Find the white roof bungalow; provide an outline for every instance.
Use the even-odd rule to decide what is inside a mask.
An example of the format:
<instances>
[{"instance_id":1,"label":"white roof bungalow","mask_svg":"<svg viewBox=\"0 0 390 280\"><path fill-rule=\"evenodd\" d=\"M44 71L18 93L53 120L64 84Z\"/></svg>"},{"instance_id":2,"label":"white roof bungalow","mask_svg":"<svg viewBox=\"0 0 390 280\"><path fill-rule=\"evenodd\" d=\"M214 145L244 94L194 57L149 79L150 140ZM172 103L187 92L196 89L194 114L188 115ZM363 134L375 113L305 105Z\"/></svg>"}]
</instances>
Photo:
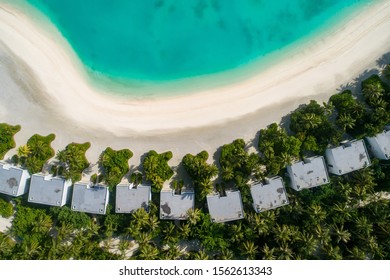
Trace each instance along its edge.
<instances>
[{"instance_id":1,"label":"white roof bungalow","mask_svg":"<svg viewBox=\"0 0 390 280\"><path fill-rule=\"evenodd\" d=\"M88 183L79 182L74 184L74 188L73 192L71 209L75 211L84 212L94 214L106 214L106 209L108 204L109 198L109 191L107 187L103 185L92 186Z\"/></svg>"},{"instance_id":2,"label":"white roof bungalow","mask_svg":"<svg viewBox=\"0 0 390 280\"><path fill-rule=\"evenodd\" d=\"M210 215L213 222L224 222L236 220L244 218L244 215L242 201L240 191L226 191L226 196L222 196L219 194L207 195L207 202Z\"/></svg>"},{"instance_id":3,"label":"white roof bungalow","mask_svg":"<svg viewBox=\"0 0 390 280\"><path fill-rule=\"evenodd\" d=\"M287 166L287 171L289 175L291 183L291 187L295 190L298 191L323 185L329 183L329 178L324 158L323 156L318 156L316 157L307 158L302 161Z\"/></svg>"},{"instance_id":4,"label":"white roof bungalow","mask_svg":"<svg viewBox=\"0 0 390 280\"><path fill-rule=\"evenodd\" d=\"M188 217L188 212L190 209L194 209L195 198L195 194L193 190L182 191L181 194L175 194L175 190L162 190L160 193L160 219L182 220L186 220Z\"/></svg>"},{"instance_id":5,"label":"white roof bungalow","mask_svg":"<svg viewBox=\"0 0 390 280\"><path fill-rule=\"evenodd\" d=\"M116 187L116 204L115 213L132 213L138 209L143 208L147 211L149 210L149 203L151 199L151 186L141 185L136 186L132 184L118 184Z\"/></svg>"},{"instance_id":6,"label":"white roof bungalow","mask_svg":"<svg viewBox=\"0 0 390 280\"><path fill-rule=\"evenodd\" d=\"M37 174L33 174L31 178L28 200L28 202L41 204L45 205L56 206L62 206L66 204L70 200L71 194L71 188L72 184L71 180L67 180L63 178L59 177L54 177L51 175Z\"/></svg>"},{"instance_id":7,"label":"white roof bungalow","mask_svg":"<svg viewBox=\"0 0 390 280\"><path fill-rule=\"evenodd\" d=\"M16 197L24 194L28 192L28 182L27 182L30 177L30 175L28 171L12 165L4 163L0 163L0 193Z\"/></svg>"},{"instance_id":8,"label":"white roof bungalow","mask_svg":"<svg viewBox=\"0 0 390 280\"><path fill-rule=\"evenodd\" d=\"M258 213L283 206L289 204L283 181L281 177L275 177L266 179L266 184L259 183L252 186L250 190L252 195L253 203L254 210Z\"/></svg>"},{"instance_id":9,"label":"white roof bungalow","mask_svg":"<svg viewBox=\"0 0 390 280\"><path fill-rule=\"evenodd\" d=\"M389 126L381 133L376 135L375 137L365 137L368 142L368 146L374 156L379 159L385 160L389 160L390 158L390 126Z\"/></svg>"},{"instance_id":10,"label":"white roof bungalow","mask_svg":"<svg viewBox=\"0 0 390 280\"><path fill-rule=\"evenodd\" d=\"M366 147L363 140L353 140L335 148L330 148L326 149L325 154L327 162L328 169L330 173L337 175L342 175L370 166L370 161Z\"/></svg>"}]
</instances>

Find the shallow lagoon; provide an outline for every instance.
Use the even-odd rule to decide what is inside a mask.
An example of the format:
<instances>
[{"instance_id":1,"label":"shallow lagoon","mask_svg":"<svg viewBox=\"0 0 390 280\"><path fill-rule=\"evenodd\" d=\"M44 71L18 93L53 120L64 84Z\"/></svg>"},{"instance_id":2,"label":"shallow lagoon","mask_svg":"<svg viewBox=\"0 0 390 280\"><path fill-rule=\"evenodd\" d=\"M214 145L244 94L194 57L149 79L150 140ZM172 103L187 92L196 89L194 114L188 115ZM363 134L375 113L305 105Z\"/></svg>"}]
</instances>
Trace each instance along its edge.
<instances>
[{"instance_id":1,"label":"shallow lagoon","mask_svg":"<svg viewBox=\"0 0 390 280\"><path fill-rule=\"evenodd\" d=\"M279 0L275 1L257 0L188 0L184 1L170 0L82 0L23 0L36 7L50 19L68 41L87 69L96 74L105 76L110 79L154 81L167 81L216 73L257 62L273 51L279 50L301 39L316 35L321 31L331 28L346 14L350 13L373 0Z\"/></svg>"}]
</instances>

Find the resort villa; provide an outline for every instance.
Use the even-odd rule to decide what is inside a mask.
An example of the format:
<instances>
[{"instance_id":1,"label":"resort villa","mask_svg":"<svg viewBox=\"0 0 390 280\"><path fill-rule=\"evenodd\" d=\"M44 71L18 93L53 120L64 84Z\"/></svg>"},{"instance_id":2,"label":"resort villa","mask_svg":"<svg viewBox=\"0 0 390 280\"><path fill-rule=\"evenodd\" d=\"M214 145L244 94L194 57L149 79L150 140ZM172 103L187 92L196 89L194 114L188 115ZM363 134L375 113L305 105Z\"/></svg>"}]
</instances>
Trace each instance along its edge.
<instances>
[{"instance_id":1,"label":"resort villa","mask_svg":"<svg viewBox=\"0 0 390 280\"><path fill-rule=\"evenodd\" d=\"M387 126L383 132L373 137L366 137L366 139L368 143L368 147L373 155L374 156L379 159L386 160L390 159L390 126Z\"/></svg>"},{"instance_id":2,"label":"resort villa","mask_svg":"<svg viewBox=\"0 0 390 280\"><path fill-rule=\"evenodd\" d=\"M240 191L226 191L226 196L222 196L218 194L207 195L207 203L212 222L225 222L242 219L244 218L243 206Z\"/></svg>"},{"instance_id":3,"label":"resort villa","mask_svg":"<svg viewBox=\"0 0 390 280\"><path fill-rule=\"evenodd\" d=\"M324 158L323 156L319 156L315 157L307 158L302 161L287 166L287 170L290 180L290 185L294 190L299 191L303 189L306 189L323 185L329 183L329 178Z\"/></svg>"},{"instance_id":4,"label":"resort villa","mask_svg":"<svg viewBox=\"0 0 390 280\"><path fill-rule=\"evenodd\" d=\"M27 182L30 177L29 171L4 163L0 163L0 193L1 193L15 197L20 196L28 192L28 182Z\"/></svg>"},{"instance_id":5,"label":"resort villa","mask_svg":"<svg viewBox=\"0 0 390 280\"><path fill-rule=\"evenodd\" d=\"M337 175L343 175L366 167L370 166L370 159L365 145L363 140L354 140L349 142L344 143L340 146L334 148L330 148L326 149L325 154L327 162L328 169L330 173Z\"/></svg>"},{"instance_id":6,"label":"resort villa","mask_svg":"<svg viewBox=\"0 0 390 280\"><path fill-rule=\"evenodd\" d=\"M71 189L72 184L71 180L67 180L63 178L59 177L54 177L51 175L37 174L33 174L31 178L29 193L28 198L28 202L41 204L45 205L56 206L62 206L66 204L70 200L71 196Z\"/></svg>"},{"instance_id":7,"label":"resort villa","mask_svg":"<svg viewBox=\"0 0 390 280\"><path fill-rule=\"evenodd\" d=\"M259 183L252 186L250 190L253 201L254 210L258 213L283 206L289 204L283 181L281 177L274 177L272 178L266 179L266 184Z\"/></svg>"},{"instance_id":8,"label":"resort villa","mask_svg":"<svg viewBox=\"0 0 390 280\"><path fill-rule=\"evenodd\" d=\"M149 203L151 199L151 186L146 185L122 184L118 184L116 187L116 202L115 213L132 213L138 209L143 208L147 211L149 210Z\"/></svg>"},{"instance_id":9,"label":"resort villa","mask_svg":"<svg viewBox=\"0 0 390 280\"><path fill-rule=\"evenodd\" d=\"M194 209L195 198L195 194L193 190L189 190L183 191L179 194L176 194L174 190L162 190L160 193L160 219L183 220L188 219L188 211Z\"/></svg>"},{"instance_id":10,"label":"resort villa","mask_svg":"<svg viewBox=\"0 0 390 280\"><path fill-rule=\"evenodd\" d=\"M107 187L103 185L92 186L88 183L79 182L74 184L71 209L75 211L84 212L94 214L106 214L106 209L108 204L109 198L109 191Z\"/></svg>"}]
</instances>

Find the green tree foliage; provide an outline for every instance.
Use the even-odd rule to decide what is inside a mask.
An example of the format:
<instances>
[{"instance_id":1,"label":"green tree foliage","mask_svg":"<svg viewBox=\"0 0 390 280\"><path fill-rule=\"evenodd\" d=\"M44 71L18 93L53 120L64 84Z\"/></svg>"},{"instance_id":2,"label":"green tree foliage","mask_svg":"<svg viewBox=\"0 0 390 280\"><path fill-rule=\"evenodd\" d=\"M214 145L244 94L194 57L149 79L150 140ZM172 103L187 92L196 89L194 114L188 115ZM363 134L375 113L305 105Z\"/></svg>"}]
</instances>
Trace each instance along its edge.
<instances>
[{"instance_id":1,"label":"green tree foliage","mask_svg":"<svg viewBox=\"0 0 390 280\"><path fill-rule=\"evenodd\" d=\"M299 158L300 150L302 142L297 138L293 136L289 136L285 130L281 128L275 123L273 123L265 129L260 130L259 143L259 149L262 154L264 158L264 164L266 165L268 173L271 175L275 175L279 173L281 169L285 167L287 163L288 164L292 163L293 160Z\"/></svg>"},{"instance_id":2,"label":"green tree foliage","mask_svg":"<svg viewBox=\"0 0 390 280\"><path fill-rule=\"evenodd\" d=\"M41 241L47 237L49 231L53 224L51 216L47 214L45 210L39 209L30 208L26 206L18 205L14 220L12 225L11 232L17 237L30 241Z\"/></svg>"},{"instance_id":3,"label":"green tree foliage","mask_svg":"<svg viewBox=\"0 0 390 280\"><path fill-rule=\"evenodd\" d=\"M123 177L129 170L129 166L128 161L134 154L128 149L124 149L116 151L109 147L99 156L99 164L102 171L103 176L104 180L110 188L112 188L119 184Z\"/></svg>"},{"instance_id":4,"label":"green tree foliage","mask_svg":"<svg viewBox=\"0 0 390 280\"><path fill-rule=\"evenodd\" d=\"M150 150L144 159L143 163L143 167L146 177L146 179L151 181L152 185L152 190L155 192L159 192L162 188L165 181L169 179L173 176L173 170L169 167L168 162L172 157L172 152L169 151L164 153L158 154L155 150Z\"/></svg>"},{"instance_id":5,"label":"green tree foliage","mask_svg":"<svg viewBox=\"0 0 390 280\"><path fill-rule=\"evenodd\" d=\"M389 86L381 80L379 76L377 75L373 75L367 79L363 81L361 85L363 94L368 105L372 107L376 107L376 101L380 99L382 99L386 102L390 101L389 100Z\"/></svg>"},{"instance_id":6,"label":"green tree foliage","mask_svg":"<svg viewBox=\"0 0 390 280\"><path fill-rule=\"evenodd\" d=\"M367 112L365 105L360 101L354 98L350 90L346 90L338 94L333 95L330 97L330 101L334 106L337 112L336 121L338 127L350 134L354 135L358 135L362 133L364 125L366 120Z\"/></svg>"},{"instance_id":7,"label":"green tree foliage","mask_svg":"<svg viewBox=\"0 0 390 280\"><path fill-rule=\"evenodd\" d=\"M12 258L13 249L15 244L15 242L7 235L1 232L0 233L0 260L8 260Z\"/></svg>"},{"instance_id":8,"label":"green tree foliage","mask_svg":"<svg viewBox=\"0 0 390 280\"><path fill-rule=\"evenodd\" d=\"M4 123L0 123L0 159L3 159L5 154L11 149L15 147L16 145L14 139L14 135L18 132L20 131L21 127L18 125L14 126Z\"/></svg>"},{"instance_id":9,"label":"green tree foliage","mask_svg":"<svg viewBox=\"0 0 390 280\"><path fill-rule=\"evenodd\" d=\"M44 165L48 160L54 156L55 152L51 146L51 142L55 139L55 134L50 134L46 136L42 136L38 134L35 134L28 140L26 145L18 148L18 153L20 157L20 163L25 167L26 167L31 174L41 172Z\"/></svg>"},{"instance_id":10,"label":"green tree foliage","mask_svg":"<svg viewBox=\"0 0 390 280\"><path fill-rule=\"evenodd\" d=\"M81 180L82 175L82 171L88 167L89 163L85 155L86 151L90 148L90 144L91 143L87 142L82 144L74 143L67 145L65 149L58 152L55 158L58 160L58 164L61 168L61 172L60 175L63 175L66 179L70 179L74 182Z\"/></svg>"},{"instance_id":11,"label":"green tree foliage","mask_svg":"<svg viewBox=\"0 0 390 280\"><path fill-rule=\"evenodd\" d=\"M309 104L303 106L292 113L291 118L290 129L295 133L297 138L302 142L302 151L323 152L328 144L338 143L340 139L340 135L329 119L331 113L323 106L322 106L312 99Z\"/></svg>"},{"instance_id":12,"label":"green tree foliage","mask_svg":"<svg viewBox=\"0 0 390 280\"><path fill-rule=\"evenodd\" d=\"M59 227L64 226L69 226L73 229L74 229L78 230L87 228L90 223L90 217L86 214L82 212L72 211L68 206L64 206L62 207L51 207L50 210L50 215L56 220L57 224Z\"/></svg>"},{"instance_id":13,"label":"green tree foliage","mask_svg":"<svg viewBox=\"0 0 390 280\"><path fill-rule=\"evenodd\" d=\"M188 154L183 157L182 162L185 169L191 178L195 187L197 197L199 195L200 199L204 199L208 193L209 194L212 191L213 187L211 179L218 174L218 170L216 166L206 162L209 156L205 150L195 156Z\"/></svg>"},{"instance_id":14,"label":"green tree foliage","mask_svg":"<svg viewBox=\"0 0 390 280\"><path fill-rule=\"evenodd\" d=\"M13 205L9 202L5 201L4 199L0 198L0 216L5 217L3 218L8 218L12 216L13 212Z\"/></svg>"},{"instance_id":15,"label":"green tree foliage","mask_svg":"<svg viewBox=\"0 0 390 280\"><path fill-rule=\"evenodd\" d=\"M245 143L243 139L235 139L232 143L223 145L221 149L221 152L219 160L222 172L222 179L226 182L234 182L237 187L241 192L244 203L249 201L250 194L250 190L248 184L247 185L250 176L258 171L260 165L259 156L253 153L249 155L245 148Z\"/></svg>"},{"instance_id":16,"label":"green tree foliage","mask_svg":"<svg viewBox=\"0 0 390 280\"><path fill-rule=\"evenodd\" d=\"M373 75L367 79L362 82L362 91L366 102L370 108L366 117L364 127L364 133L369 135L373 135L382 131L384 126L390 122L390 87L385 83L377 75Z\"/></svg>"}]
</instances>

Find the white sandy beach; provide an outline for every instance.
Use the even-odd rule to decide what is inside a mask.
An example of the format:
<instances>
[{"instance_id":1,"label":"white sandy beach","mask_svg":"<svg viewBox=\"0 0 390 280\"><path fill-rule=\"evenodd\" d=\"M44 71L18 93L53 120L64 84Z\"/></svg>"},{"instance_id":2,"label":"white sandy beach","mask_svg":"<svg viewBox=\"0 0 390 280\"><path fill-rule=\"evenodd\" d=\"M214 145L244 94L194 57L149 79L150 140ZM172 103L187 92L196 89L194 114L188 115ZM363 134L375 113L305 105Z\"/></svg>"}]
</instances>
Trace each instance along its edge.
<instances>
[{"instance_id":1,"label":"white sandy beach","mask_svg":"<svg viewBox=\"0 0 390 280\"><path fill-rule=\"evenodd\" d=\"M390 0L377 2L326 36L296 51L292 51L286 59L259 73L232 84L201 90L196 93L172 97L140 99L115 97L100 93L86 82L85 73L75 55L60 34L51 28L51 32L43 29L15 8L0 3L0 122L22 125L22 131L16 135L17 145L22 145L34 133L46 134L54 132L57 136L54 145L56 149L62 149L71 141L79 142L90 141L93 145L87 154L90 161L95 161L102 150L109 146L116 148L130 148L135 155L131 162L138 166L141 155L151 149L161 151L172 150L175 156L171 163L176 165L186 153L197 153L205 149L212 155L218 147L237 138L243 138L248 141L253 140L260 129L273 122L279 122L282 117L311 99L325 101L342 87L351 82L365 71L377 68L377 59L390 51Z\"/></svg>"}]
</instances>

